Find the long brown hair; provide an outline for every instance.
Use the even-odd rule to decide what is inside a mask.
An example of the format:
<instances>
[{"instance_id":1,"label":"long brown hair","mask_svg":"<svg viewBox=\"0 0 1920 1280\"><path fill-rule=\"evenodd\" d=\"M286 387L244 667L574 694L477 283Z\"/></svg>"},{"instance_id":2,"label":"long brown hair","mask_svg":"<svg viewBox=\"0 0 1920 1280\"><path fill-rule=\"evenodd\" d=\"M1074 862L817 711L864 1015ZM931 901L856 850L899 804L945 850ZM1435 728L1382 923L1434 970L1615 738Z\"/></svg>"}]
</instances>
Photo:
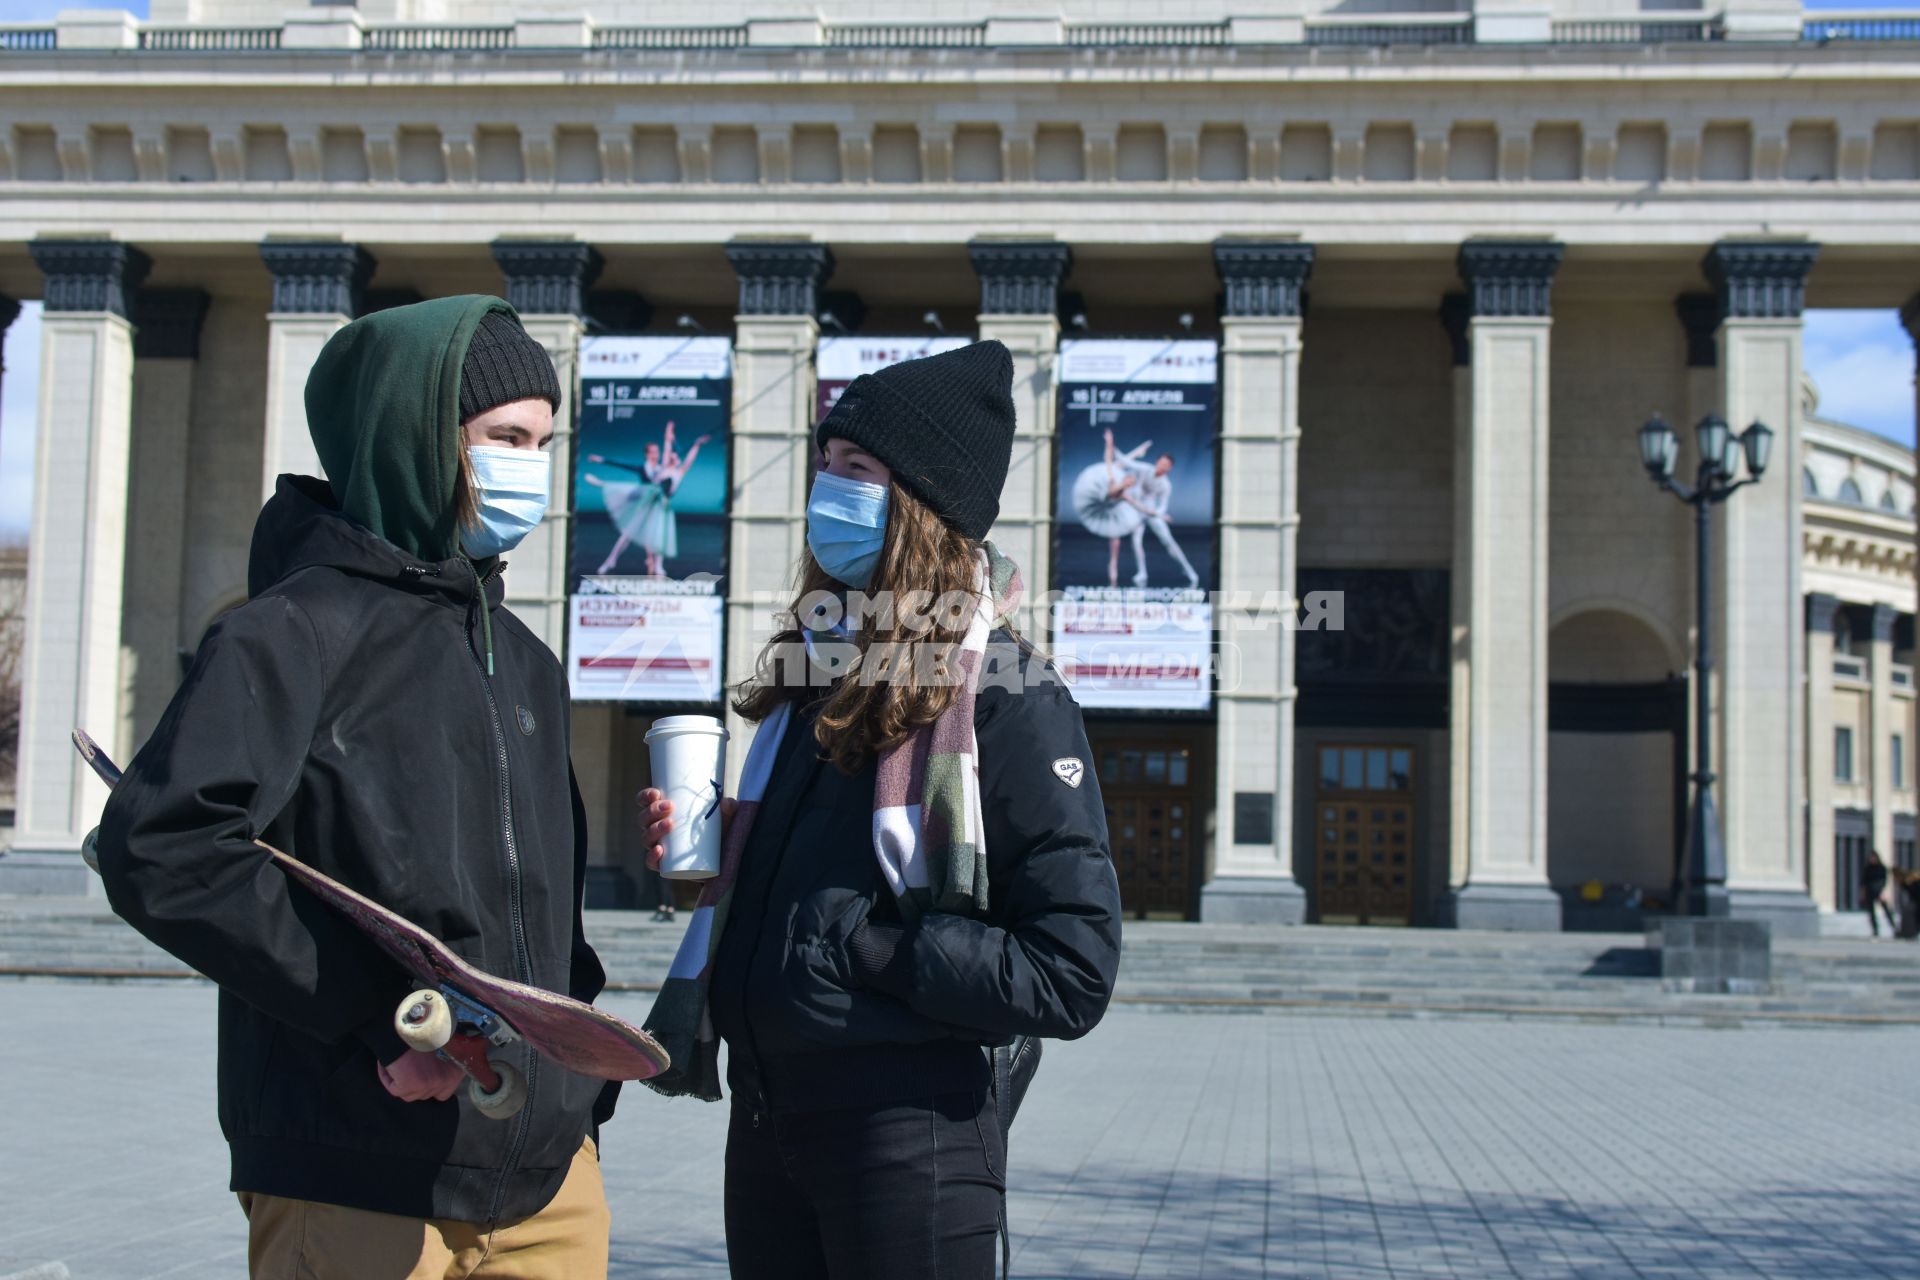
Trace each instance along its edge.
<instances>
[{"instance_id":1,"label":"long brown hair","mask_svg":"<svg viewBox=\"0 0 1920 1280\"><path fill-rule=\"evenodd\" d=\"M958 696L958 683L937 673L956 669L971 611L950 606L975 598L978 544L955 531L898 483L890 482L887 526L881 556L865 597L883 607L849 611L847 639L860 653L860 662L826 692L813 731L827 758L845 772L854 772L872 756L903 741L911 732L936 720ZM804 676L802 613L813 602L845 594L845 588L819 567L809 550L803 550L796 574L796 593L779 632L762 651L753 677L733 703L736 712L750 722L762 721L784 703L810 701L823 691ZM884 674L867 661L878 645L884 654L917 655L923 660L886 663Z\"/></svg>"}]
</instances>

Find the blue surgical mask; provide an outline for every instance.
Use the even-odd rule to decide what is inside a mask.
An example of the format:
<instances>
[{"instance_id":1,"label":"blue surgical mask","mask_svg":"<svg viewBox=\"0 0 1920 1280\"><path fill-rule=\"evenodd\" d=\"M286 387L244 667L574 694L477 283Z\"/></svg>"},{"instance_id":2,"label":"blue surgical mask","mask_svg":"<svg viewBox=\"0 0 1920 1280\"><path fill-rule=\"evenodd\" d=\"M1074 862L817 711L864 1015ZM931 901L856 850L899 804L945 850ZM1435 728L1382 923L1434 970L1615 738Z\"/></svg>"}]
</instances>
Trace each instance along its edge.
<instances>
[{"instance_id":1,"label":"blue surgical mask","mask_svg":"<svg viewBox=\"0 0 1920 1280\"><path fill-rule=\"evenodd\" d=\"M858 481L818 472L814 479L807 507L807 537L809 549L823 570L836 580L854 589L866 589L883 550L888 506L888 489L882 485Z\"/></svg>"},{"instance_id":2,"label":"blue surgical mask","mask_svg":"<svg viewBox=\"0 0 1920 1280\"><path fill-rule=\"evenodd\" d=\"M532 450L478 445L466 448L469 466L478 496L479 527L462 529L462 546L470 558L484 559L514 548L542 519L547 509L550 484L551 459L547 453Z\"/></svg>"}]
</instances>

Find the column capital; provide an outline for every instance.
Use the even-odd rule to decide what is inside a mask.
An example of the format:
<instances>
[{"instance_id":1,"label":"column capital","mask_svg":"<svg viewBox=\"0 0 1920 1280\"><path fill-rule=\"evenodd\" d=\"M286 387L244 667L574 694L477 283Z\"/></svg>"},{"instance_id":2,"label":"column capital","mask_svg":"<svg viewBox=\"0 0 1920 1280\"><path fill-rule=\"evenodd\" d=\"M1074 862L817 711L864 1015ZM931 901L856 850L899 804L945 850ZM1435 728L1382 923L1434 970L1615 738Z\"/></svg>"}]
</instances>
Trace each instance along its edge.
<instances>
[{"instance_id":1,"label":"column capital","mask_svg":"<svg viewBox=\"0 0 1920 1280\"><path fill-rule=\"evenodd\" d=\"M137 359L198 359L202 325L211 300L205 291L193 288L139 289L134 298L131 318L135 326L134 351Z\"/></svg>"},{"instance_id":2,"label":"column capital","mask_svg":"<svg viewBox=\"0 0 1920 1280\"><path fill-rule=\"evenodd\" d=\"M1798 319L1804 310L1804 282L1819 253L1821 246L1811 243L1747 242L1723 241L1714 245L1701 264L1720 305L1721 319Z\"/></svg>"},{"instance_id":3,"label":"column capital","mask_svg":"<svg viewBox=\"0 0 1920 1280\"><path fill-rule=\"evenodd\" d=\"M1215 269L1225 288L1223 316L1230 318L1249 317L1297 317L1302 315L1302 287L1310 273L1314 257L1314 245L1291 241L1255 242L1220 239L1213 243Z\"/></svg>"},{"instance_id":4,"label":"column capital","mask_svg":"<svg viewBox=\"0 0 1920 1280\"><path fill-rule=\"evenodd\" d=\"M30 241L28 249L45 278L43 304L45 312L108 312L128 319L131 296L150 271L151 261L143 252L123 242L108 240L48 240Z\"/></svg>"},{"instance_id":5,"label":"column capital","mask_svg":"<svg viewBox=\"0 0 1920 1280\"><path fill-rule=\"evenodd\" d=\"M1473 315L1472 298L1465 292L1449 292L1443 296L1438 312L1439 318L1446 332L1451 349L1452 365L1456 368L1468 368L1471 364L1470 322Z\"/></svg>"},{"instance_id":6,"label":"column capital","mask_svg":"<svg viewBox=\"0 0 1920 1280\"><path fill-rule=\"evenodd\" d=\"M4 334L19 314L21 305L17 300L4 294L0 294L0 337Z\"/></svg>"},{"instance_id":7,"label":"column capital","mask_svg":"<svg viewBox=\"0 0 1920 1280\"><path fill-rule=\"evenodd\" d=\"M1073 254L1067 244L1056 241L1005 241L977 240L968 243L968 255L981 284L981 314L1054 315L1057 311L1059 289L1071 268Z\"/></svg>"},{"instance_id":8,"label":"column capital","mask_svg":"<svg viewBox=\"0 0 1920 1280\"><path fill-rule=\"evenodd\" d=\"M1841 604L1837 597L1826 593L1810 593L1807 598L1807 624L1809 632L1832 633Z\"/></svg>"},{"instance_id":9,"label":"column capital","mask_svg":"<svg viewBox=\"0 0 1920 1280\"><path fill-rule=\"evenodd\" d=\"M739 280L739 314L749 316L816 316L818 309L820 288L832 274L836 263L827 245L806 241L773 242L731 241L725 247L726 255Z\"/></svg>"},{"instance_id":10,"label":"column capital","mask_svg":"<svg viewBox=\"0 0 1920 1280\"><path fill-rule=\"evenodd\" d=\"M523 315L570 315L583 318L587 312L586 295L604 267L604 258L588 244L575 241L531 241L495 240L491 246L493 256L505 278L506 301Z\"/></svg>"},{"instance_id":11,"label":"column capital","mask_svg":"<svg viewBox=\"0 0 1920 1280\"><path fill-rule=\"evenodd\" d=\"M1686 367L1691 368L1716 368L1718 363L1717 332L1721 319L1720 299L1714 294L1706 292L1688 292L1675 296L1675 311L1686 335Z\"/></svg>"},{"instance_id":12,"label":"column capital","mask_svg":"<svg viewBox=\"0 0 1920 1280\"><path fill-rule=\"evenodd\" d=\"M1468 287L1473 317L1546 317L1551 315L1551 283L1564 254L1565 245L1551 241L1522 241L1476 240L1462 243L1457 256L1457 272Z\"/></svg>"},{"instance_id":13,"label":"column capital","mask_svg":"<svg viewBox=\"0 0 1920 1280\"><path fill-rule=\"evenodd\" d=\"M1920 293L1916 293L1899 311L1902 323L1916 347L1920 349Z\"/></svg>"},{"instance_id":14,"label":"column capital","mask_svg":"<svg viewBox=\"0 0 1920 1280\"><path fill-rule=\"evenodd\" d=\"M372 256L357 245L333 241L265 241L258 248L273 281L271 312L285 314L335 314L351 317L359 314L361 297L375 266Z\"/></svg>"},{"instance_id":15,"label":"column capital","mask_svg":"<svg viewBox=\"0 0 1920 1280\"><path fill-rule=\"evenodd\" d=\"M1884 603L1877 603L1872 606L1870 636L1872 643L1890 643L1899 612L1894 606Z\"/></svg>"}]
</instances>

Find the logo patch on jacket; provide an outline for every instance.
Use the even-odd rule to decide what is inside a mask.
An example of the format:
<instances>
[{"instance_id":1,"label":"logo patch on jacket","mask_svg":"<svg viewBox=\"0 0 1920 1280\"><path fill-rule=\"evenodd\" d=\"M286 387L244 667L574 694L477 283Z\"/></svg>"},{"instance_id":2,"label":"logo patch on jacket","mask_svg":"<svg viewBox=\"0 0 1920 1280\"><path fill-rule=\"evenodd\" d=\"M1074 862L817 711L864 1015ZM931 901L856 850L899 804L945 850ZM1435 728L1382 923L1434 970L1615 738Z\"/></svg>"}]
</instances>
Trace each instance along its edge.
<instances>
[{"instance_id":1,"label":"logo patch on jacket","mask_svg":"<svg viewBox=\"0 0 1920 1280\"><path fill-rule=\"evenodd\" d=\"M1055 775L1070 787L1078 789L1085 774L1085 765L1079 758L1066 757L1055 760L1051 767Z\"/></svg>"},{"instance_id":2,"label":"logo patch on jacket","mask_svg":"<svg viewBox=\"0 0 1920 1280\"><path fill-rule=\"evenodd\" d=\"M523 705L516 705L516 717L520 731L526 736L532 736L536 728L536 722L533 713Z\"/></svg>"}]
</instances>

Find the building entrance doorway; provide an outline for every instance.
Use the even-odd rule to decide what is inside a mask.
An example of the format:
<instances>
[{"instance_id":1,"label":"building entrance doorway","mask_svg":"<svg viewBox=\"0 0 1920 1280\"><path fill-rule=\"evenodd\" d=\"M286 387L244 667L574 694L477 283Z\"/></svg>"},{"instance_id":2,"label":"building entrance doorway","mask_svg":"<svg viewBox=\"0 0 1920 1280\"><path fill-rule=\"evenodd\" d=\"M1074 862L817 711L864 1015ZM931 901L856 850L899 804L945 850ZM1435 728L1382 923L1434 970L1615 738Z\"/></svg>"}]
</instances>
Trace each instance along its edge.
<instances>
[{"instance_id":1,"label":"building entrance doorway","mask_svg":"<svg viewBox=\"0 0 1920 1280\"><path fill-rule=\"evenodd\" d=\"M1190 744L1153 736L1101 736L1093 742L1109 829L1109 836L1124 910L1140 919L1152 914L1187 918L1195 897L1202 842L1196 799L1200 790Z\"/></svg>"},{"instance_id":2,"label":"building entrance doorway","mask_svg":"<svg viewBox=\"0 0 1920 1280\"><path fill-rule=\"evenodd\" d=\"M1413 750L1403 745L1340 744L1320 747L1315 813L1313 882L1319 923L1405 925L1411 923L1414 900L1413 858L1416 823L1412 772Z\"/></svg>"}]
</instances>

